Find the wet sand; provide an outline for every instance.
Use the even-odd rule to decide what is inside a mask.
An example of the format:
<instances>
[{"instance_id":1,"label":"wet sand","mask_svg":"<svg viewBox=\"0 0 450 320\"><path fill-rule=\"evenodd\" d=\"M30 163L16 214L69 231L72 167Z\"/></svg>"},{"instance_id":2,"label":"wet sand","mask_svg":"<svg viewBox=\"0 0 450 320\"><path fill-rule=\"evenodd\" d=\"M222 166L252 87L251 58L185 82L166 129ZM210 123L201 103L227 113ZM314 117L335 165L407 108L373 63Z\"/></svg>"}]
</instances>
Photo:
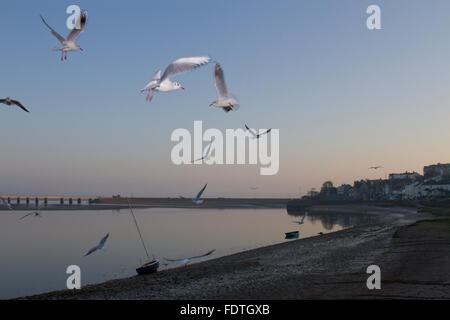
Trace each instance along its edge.
<instances>
[{"instance_id":1,"label":"wet sand","mask_svg":"<svg viewBox=\"0 0 450 320\"><path fill-rule=\"evenodd\" d=\"M450 258L448 254L450 247L449 219L436 219L429 214L419 213L414 208L382 208L352 205L314 208L311 210L337 210L358 212L378 217L377 222L348 229L337 232L260 248L178 268L166 270L156 274L109 281L104 283L84 286L81 290L71 291L67 290L26 297L25 299L240 299L350 299L379 298L450 299ZM366 281L369 276L366 272L367 267L373 263L381 267L381 290L367 290ZM416 222L428 218L432 221Z\"/></svg>"}]
</instances>

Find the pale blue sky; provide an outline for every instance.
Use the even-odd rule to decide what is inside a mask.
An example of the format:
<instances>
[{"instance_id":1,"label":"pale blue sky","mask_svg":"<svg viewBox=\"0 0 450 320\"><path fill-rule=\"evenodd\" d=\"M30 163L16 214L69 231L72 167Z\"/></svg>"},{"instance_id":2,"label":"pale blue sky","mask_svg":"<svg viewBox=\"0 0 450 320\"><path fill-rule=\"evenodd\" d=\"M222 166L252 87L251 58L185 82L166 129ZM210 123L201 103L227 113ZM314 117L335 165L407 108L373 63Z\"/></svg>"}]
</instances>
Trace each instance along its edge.
<instances>
[{"instance_id":1,"label":"pale blue sky","mask_svg":"<svg viewBox=\"0 0 450 320\"><path fill-rule=\"evenodd\" d=\"M17 98L29 107L31 114L1 107L0 194L53 194L108 195L114 193L154 196L193 195L205 182L210 183L204 196L293 196L330 179L336 183L353 183L354 179L380 177L389 172L412 170L421 172L423 165L450 161L450 92L450 44L450 2L446 1L337 1L249 1L63 1L22 1L2 0L1 5L0 40L4 45L0 53L1 77L0 96ZM257 166L174 166L170 160L170 135L175 128L193 128L193 120L203 120L204 128L242 128L245 122L256 128L280 128L280 171L278 175L261 177ZM212 76L212 65L175 77L187 90L157 95L150 105L139 91L153 74L176 58L193 55L208 55L221 63L230 89L241 100L241 110L227 114L207 107L216 97ZM84 52L69 53L68 61L60 63L58 53L50 51L58 43L41 22L38 14L43 15L51 26L65 36L69 31L65 26L67 6L76 4L90 12L87 30L78 40ZM366 7L377 3L382 9L382 30L370 31L366 28ZM385 172L370 172L367 167L380 164L387 168ZM249 190L254 185L260 186L258 191Z\"/></svg>"}]
</instances>

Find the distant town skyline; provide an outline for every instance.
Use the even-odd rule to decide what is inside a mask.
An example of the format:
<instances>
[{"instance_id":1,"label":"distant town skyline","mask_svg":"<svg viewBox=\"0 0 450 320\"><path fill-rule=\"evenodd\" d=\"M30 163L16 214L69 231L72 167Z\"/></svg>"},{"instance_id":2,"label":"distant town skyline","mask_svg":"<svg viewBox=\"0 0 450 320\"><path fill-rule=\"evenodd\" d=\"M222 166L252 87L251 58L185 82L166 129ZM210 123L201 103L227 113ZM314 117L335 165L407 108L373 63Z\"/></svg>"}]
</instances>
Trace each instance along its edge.
<instances>
[{"instance_id":1,"label":"distant town skyline","mask_svg":"<svg viewBox=\"0 0 450 320\"><path fill-rule=\"evenodd\" d=\"M304 198L317 198L323 200L339 200L343 201L352 200L370 200L374 201L397 200L419 200L442 199L448 199L450 195L450 163L443 164L439 163L430 165L424 166L423 171L423 175L415 171L398 173L390 173L386 179L363 179L357 180L352 184L333 185L332 181L324 182L320 190L311 189Z\"/></svg>"},{"instance_id":2,"label":"distant town skyline","mask_svg":"<svg viewBox=\"0 0 450 320\"><path fill-rule=\"evenodd\" d=\"M192 194L208 182L204 197L297 197L329 180L339 185L362 179L384 179L388 173L410 171L420 172L425 165L450 162L450 133L448 122L450 115L450 36L450 1L438 0L431 5L424 1L297 1L181 1L161 2L137 1L129 4L107 1L20 1L4 0L0 5L3 15L0 38L10 46L0 52L3 79L0 98L19 99L31 113L0 106L1 125L0 194L111 196L113 194L158 197L174 197ZM230 129L243 128L246 123L255 128L279 128L280 146L279 173L273 176L260 176L258 167L248 165L198 166L176 166L170 161L171 133L178 128L192 129L195 120L202 120L206 128ZM229 114L208 106L216 98L212 64L178 77L186 90L169 94L160 93L149 105L139 91L156 71L182 56L207 55L221 63L230 89L240 100L241 108ZM66 36L66 8L74 3L90 12L86 31L78 41L85 51L70 53L67 61L61 63L59 54L50 50L59 44L39 18L41 13L50 25ZM367 6L377 4L381 8L382 30L367 30ZM382 169L372 170L367 168L381 164Z\"/></svg>"}]
</instances>

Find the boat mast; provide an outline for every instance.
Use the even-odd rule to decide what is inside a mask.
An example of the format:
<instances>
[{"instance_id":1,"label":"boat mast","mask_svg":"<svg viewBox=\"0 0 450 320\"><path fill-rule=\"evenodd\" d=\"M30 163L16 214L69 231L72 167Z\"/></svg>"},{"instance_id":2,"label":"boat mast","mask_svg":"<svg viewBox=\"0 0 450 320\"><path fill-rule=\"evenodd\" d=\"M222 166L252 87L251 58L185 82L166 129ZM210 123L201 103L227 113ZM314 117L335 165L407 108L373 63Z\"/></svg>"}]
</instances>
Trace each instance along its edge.
<instances>
[{"instance_id":1,"label":"boat mast","mask_svg":"<svg viewBox=\"0 0 450 320\"><path fill-rule=\"evenodd\" d=\"M130 202L129 199L130 198L127 198L127 202L128 202L131 213L137 229L139 235L143 246L147 256L150 261L150 259L149 254L144 242L142 235L140 230L136 219ZM152 254L153 258L154 260L154 256Z\"/></svg>"}]
</instances>

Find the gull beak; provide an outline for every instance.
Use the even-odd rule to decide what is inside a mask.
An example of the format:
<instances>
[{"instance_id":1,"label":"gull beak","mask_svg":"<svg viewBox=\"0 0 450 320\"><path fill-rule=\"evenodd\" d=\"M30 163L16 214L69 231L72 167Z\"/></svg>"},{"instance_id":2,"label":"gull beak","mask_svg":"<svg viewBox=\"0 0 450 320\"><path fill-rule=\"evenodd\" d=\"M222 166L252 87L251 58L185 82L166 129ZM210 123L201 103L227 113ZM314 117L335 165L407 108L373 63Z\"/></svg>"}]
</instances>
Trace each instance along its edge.
<instances>
[{"instance_id":1,"label":"gull beak","mask_svg":"<svg viewBox=\"0 0 450 320\"><path fill-rule=\"evenodd\" d=\"M180 89L185 90L185 88L184 87L180 87Z\"/></svg>"}]
</instances>

